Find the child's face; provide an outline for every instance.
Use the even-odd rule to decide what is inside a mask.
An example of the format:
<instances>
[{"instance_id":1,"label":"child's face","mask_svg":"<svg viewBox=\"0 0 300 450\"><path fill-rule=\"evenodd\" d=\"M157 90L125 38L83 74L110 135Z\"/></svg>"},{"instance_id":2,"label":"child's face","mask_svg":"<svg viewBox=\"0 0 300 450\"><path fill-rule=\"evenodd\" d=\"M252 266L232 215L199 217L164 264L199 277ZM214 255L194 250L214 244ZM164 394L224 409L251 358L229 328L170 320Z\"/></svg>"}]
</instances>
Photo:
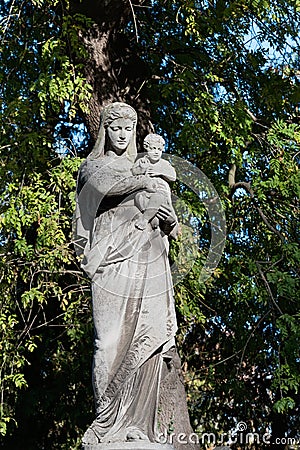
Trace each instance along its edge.
<instances>
[{"instance_id":1,"label":"child's face","mask_svg":"<svg viewBox=\"0 0 300 450\"><path fill-rule=\"evenodd\" d=\"M163 149L164 151L164 146L162 143L158 142L148 142L146 146L145 144L145 149L147 153L149 159L151 163L155 163L159 161L162 155Z\"/></svg>"}]
</instances>

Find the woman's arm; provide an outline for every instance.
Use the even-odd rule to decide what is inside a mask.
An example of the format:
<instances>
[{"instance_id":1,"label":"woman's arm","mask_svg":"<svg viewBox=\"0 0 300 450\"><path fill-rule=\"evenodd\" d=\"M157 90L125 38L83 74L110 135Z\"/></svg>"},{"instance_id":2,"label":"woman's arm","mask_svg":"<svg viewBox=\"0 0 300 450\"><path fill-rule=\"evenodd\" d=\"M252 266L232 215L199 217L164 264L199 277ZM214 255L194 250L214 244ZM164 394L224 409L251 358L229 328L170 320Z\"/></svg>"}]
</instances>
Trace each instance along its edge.
<instances>
[{"instance_id":1,"label":"woman's arm","mask_svg":"<svg viewBox=\"0 0 300 450\"><path fill-rule=\"evenodd\" d=\"M136 191L145 190L149 192L155 192L157 185L156 181L144 175L138 175L136 176L131 176L127 177L119 176L115 176L112 183L107 183L110 184L106 193L105 192L105 196L114 196L130 194Z\"/></svg>"},{"instance_id":2,"label":"woman's arm","mask_svg":"<svg viewBox=\"0 0 300 450\"><path fill-rule=\"evenodd\" d=\"M117 171L113 169L110 164L100 164L96 161L87 161L82 167L80 171L79 182L79 186L86 191L94 192L96 196L101 198L109 196L123 196L143 189L151 192L155 192L157 188L157 181L145 175L128 175L128 169L123 171Z\"/></svg>"}]
</instances>

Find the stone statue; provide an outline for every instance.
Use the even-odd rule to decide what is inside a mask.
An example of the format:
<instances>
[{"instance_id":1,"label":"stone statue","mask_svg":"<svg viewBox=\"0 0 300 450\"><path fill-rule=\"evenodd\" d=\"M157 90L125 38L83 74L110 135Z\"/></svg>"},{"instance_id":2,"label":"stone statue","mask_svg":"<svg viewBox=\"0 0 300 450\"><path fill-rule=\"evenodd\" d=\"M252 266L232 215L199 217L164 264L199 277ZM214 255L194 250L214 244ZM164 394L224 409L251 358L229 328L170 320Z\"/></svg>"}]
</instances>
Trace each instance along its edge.
<instances>
[{"instance_id":1,"label":"stone statue","mask_svg":"<svg viewBox=\"0 0 300 450\"><path fill-rule=\"evenodd\" d=\"M155 170L135 175L133 167L137 157L136 136L137 114L129 105L117 102L109 105L102 111L99 135L94 148L79 170L77 186L77 199L75 219L75 244L82 257L82 267L91 279L94 328L95 328L93 370L93 384L96 408L96 418L84 434L83 449L109 448L157 448L157 429L156 419L160 379L163 358L168 358L168 352L174 345L176 326L172 283L168 257L168 236L177 226L176 216L168 201L155 199L155 211L142 226L137 226L142 214L137 204L151 202L151 195L167 186L161 187L163 174ZM152 226L151 221L155 217L156 225ZM139 193L140 203L136 198Z\"/></svg>"},{"instance_id":2,"label":"stone statue","mask_svg":"<svg viewBox=\"0 0 300 450\"><path fill-rule=\"evenodd\" d=\"M158 212L160 207L165 204L171 211L171 217L177 217L172 207L171 192L168 183L165 181L176 181L176 174L175 170L168 161L161 159L162 153L164 149L165 142L163 138L156 134L149 134L144 140L144 148L146 155L136 161L131 170L134 175L146 174L153 177L160 177L161 179L157 184L157 189L155 193L143 192L137 193L135 197L135 203L142 213L142 218L136 222L136 227L142 230L146 228L148 222L150 222L153 228L157 228L159 225L159 220L156 215Z\"/></svg>"}]
</instances>

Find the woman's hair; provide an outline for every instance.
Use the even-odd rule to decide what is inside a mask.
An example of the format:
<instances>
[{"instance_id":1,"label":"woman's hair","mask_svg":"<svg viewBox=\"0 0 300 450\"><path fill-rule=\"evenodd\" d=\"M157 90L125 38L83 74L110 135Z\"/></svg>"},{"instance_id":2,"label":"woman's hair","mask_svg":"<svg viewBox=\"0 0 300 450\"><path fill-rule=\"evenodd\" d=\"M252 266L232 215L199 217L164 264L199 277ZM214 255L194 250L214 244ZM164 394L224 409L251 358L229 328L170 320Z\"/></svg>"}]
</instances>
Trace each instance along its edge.
<instances>
[{"instance_id":1,"label":"woman's hair","mask_svg":"<svg viewBox=\"0 0 300 450\"><path fill-rule=\"evenodd\" d=\"M119 102L115 102L110 104L103 109L101 113L100 120L100 125L98 137L94 147L92 151L87 158L92 159L96 159L104 156L106 149L106 129L114 120L122 118L131 120L133 124L133 132L131 140L126 150L127 158L133 162L134 162L136 158L137 153L136 144L136 135L137 113L132 107L125 103Z\"/></svg>"}]
</instances>

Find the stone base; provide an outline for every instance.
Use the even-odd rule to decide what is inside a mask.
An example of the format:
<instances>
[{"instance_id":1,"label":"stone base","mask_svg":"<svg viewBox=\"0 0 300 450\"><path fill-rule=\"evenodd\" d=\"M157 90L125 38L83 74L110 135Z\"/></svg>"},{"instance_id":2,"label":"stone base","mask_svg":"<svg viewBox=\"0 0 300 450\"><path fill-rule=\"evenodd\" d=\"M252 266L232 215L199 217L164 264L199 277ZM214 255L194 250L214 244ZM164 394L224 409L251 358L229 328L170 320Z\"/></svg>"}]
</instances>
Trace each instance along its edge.
<instances>
[{"instance_id":1,"label":"stone base","mask_svg":"<svg viewBox=\"0 0 300 450\"><path fill-rule=\"evenodd\" d=\"M82 450L174 450L174 447L169 444L165 444L153 443L142 441L135 441L131 442L122 442L110 443L88 444L83 444Z\"/></svg>"}]
</instances>

